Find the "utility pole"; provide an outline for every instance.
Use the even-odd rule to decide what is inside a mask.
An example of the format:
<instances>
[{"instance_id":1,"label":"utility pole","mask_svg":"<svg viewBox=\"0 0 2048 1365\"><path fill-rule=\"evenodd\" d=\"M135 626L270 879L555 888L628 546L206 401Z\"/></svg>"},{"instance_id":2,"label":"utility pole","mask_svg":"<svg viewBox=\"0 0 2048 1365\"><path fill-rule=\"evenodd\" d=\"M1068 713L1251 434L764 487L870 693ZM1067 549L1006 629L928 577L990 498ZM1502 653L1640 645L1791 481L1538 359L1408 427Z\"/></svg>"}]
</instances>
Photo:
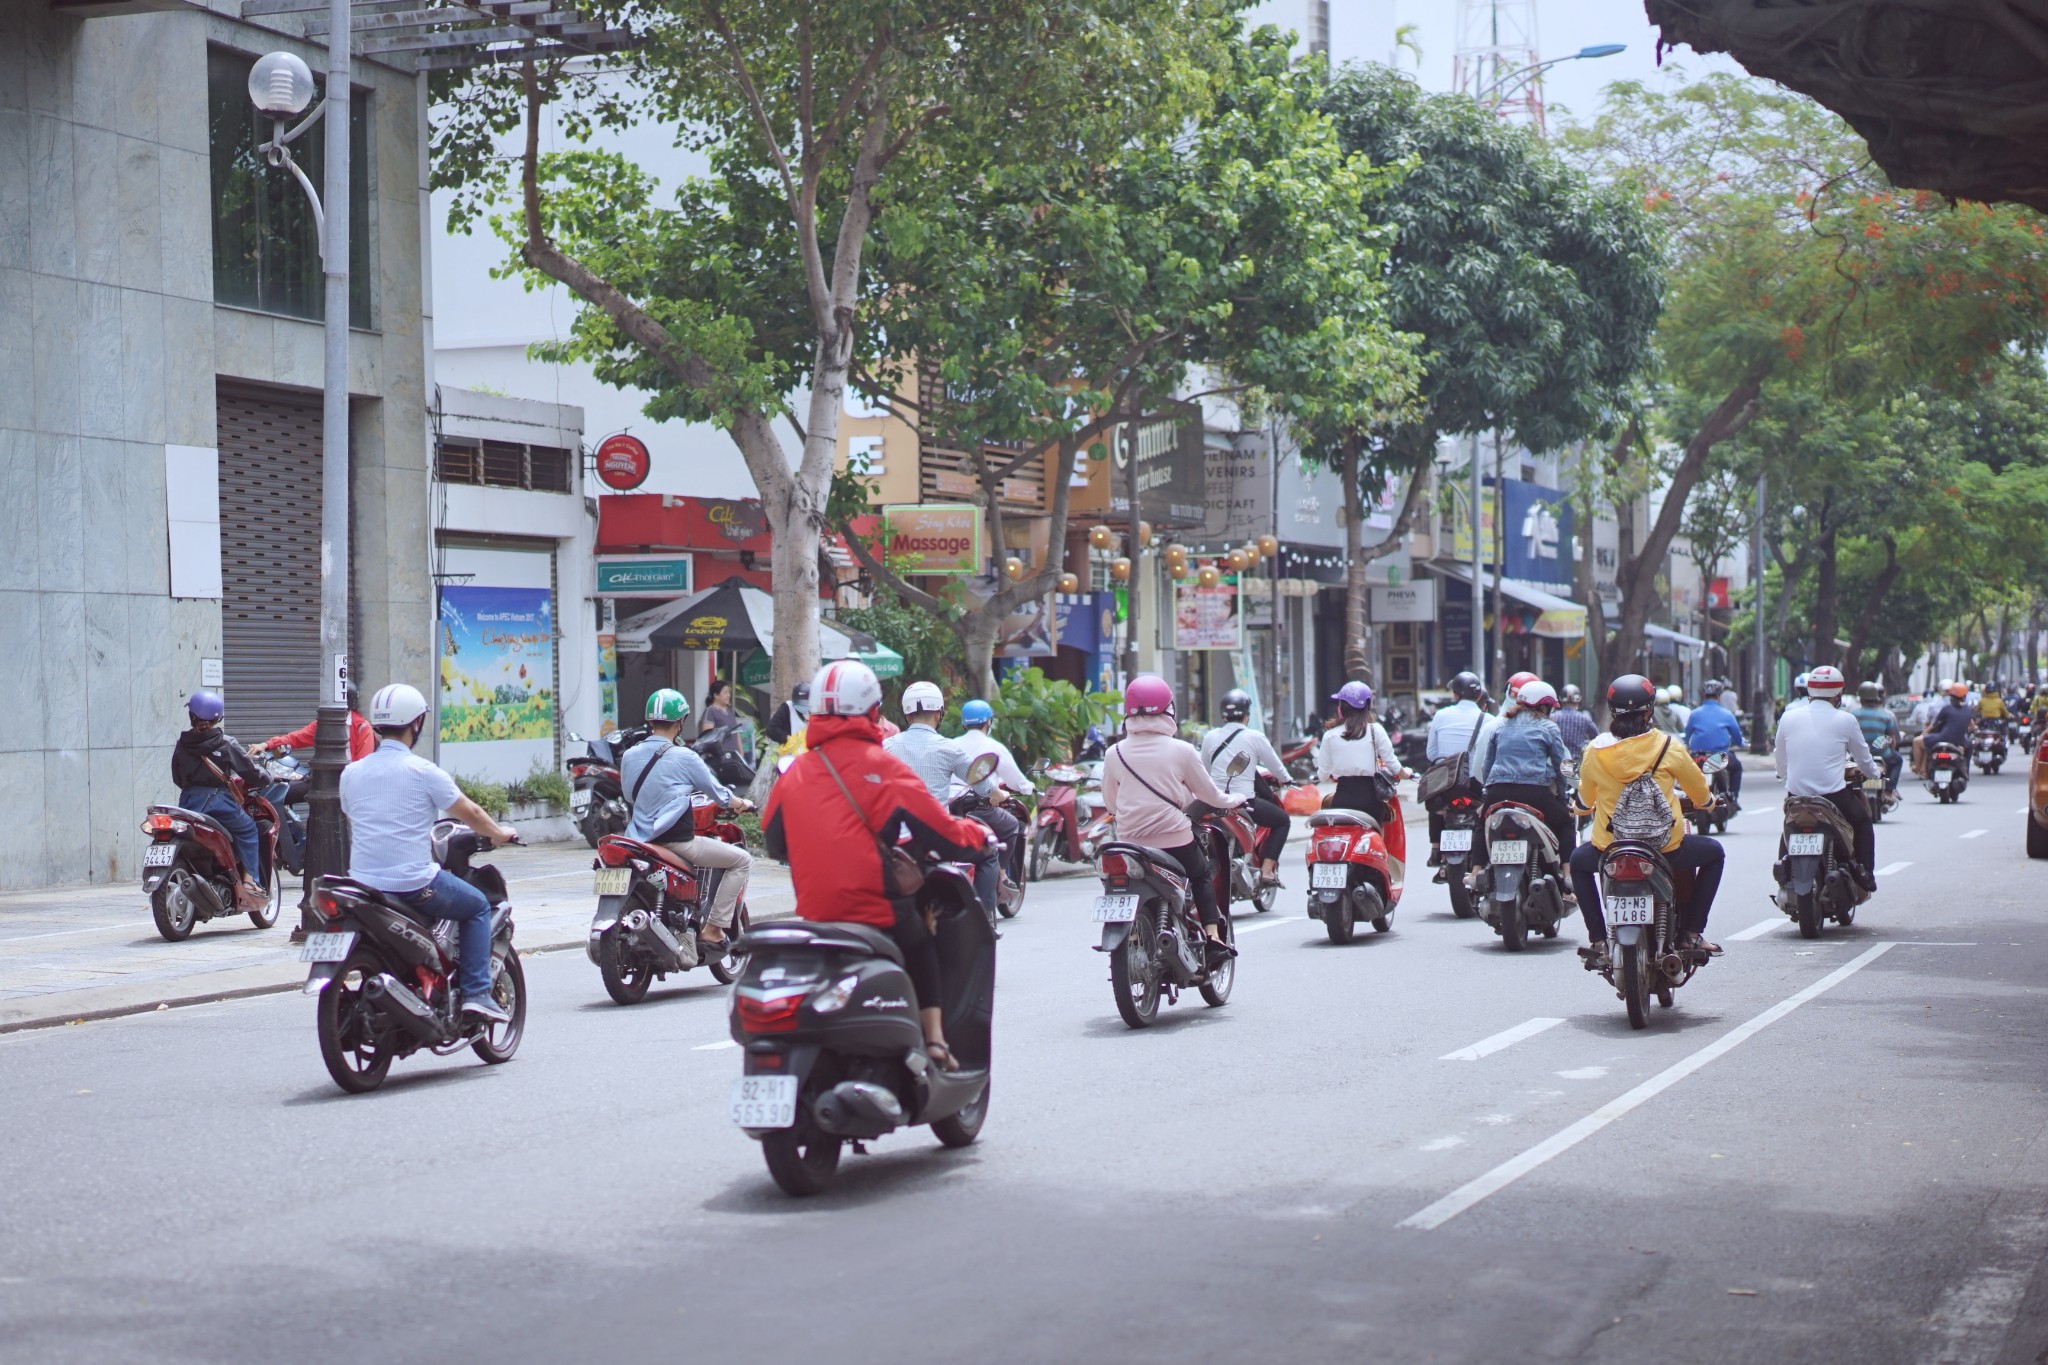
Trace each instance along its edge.
<instances>
[{"instance_id":1,"label":"utility pole","mask_svg":"<svg viewBox=\"0 0 2048 1365\"><path fill-rule=\"evenodd\" d=\"M1504 601L1503 588L1505 544L1504 452L1501 434L1497 429L1494 434L1494 491L1495 495L1493 553L1494 558L1493 593L1492 663L1494 676L1504 681L1509 675L1505 662L1504 643Z\"/></svg>"},{"instance_id":2,"label":"utility pole","mask_svg":"<svg viewBox=\"0 0 2048 1365\"><path fill-rule=\"evenodd\" d=\"M1143 573L1143 549L1140 538L1141 515L1140 511L1137 434L1129 422L1117 430L1117 440L1124 447L1126 462L1125 474L1128 503L1127 540L1130 574L1127 585L1127 641L1124 685L1128 687L1130 680L1138 674L1139 648L1139 602Z\"/></svg>"},{"instance_id":3,"label":"utility pole","mask_svg":"<svg viewBox=\"0 0 2048 1365\"><path fill-rule=\"evenodd\" d=\"M1487 678L1486 649L1482 603L1484 542L1481 509L1482 481L1479 432L1471 433L1470 507L1471 537L1471 650L1472 668L1483 686Z\"/></svg>"},{"instance_id":4,"label":"utility pole","mask_svg":"<svg viewBox=\"0 0 2048 1365\"><path fill-rule=\"evenodd\" d=\"M1755 524L1752 572L1756 618L1755 629L1755 682L1753 695L1755 711L1751 733L1753 752L1765 752L1765 718L1770 708L1767 675L1768 663L1766 641L1764 589L1766 480L1765 474L1760 469L1755 490Z\"/></svg>"}]
</instances>

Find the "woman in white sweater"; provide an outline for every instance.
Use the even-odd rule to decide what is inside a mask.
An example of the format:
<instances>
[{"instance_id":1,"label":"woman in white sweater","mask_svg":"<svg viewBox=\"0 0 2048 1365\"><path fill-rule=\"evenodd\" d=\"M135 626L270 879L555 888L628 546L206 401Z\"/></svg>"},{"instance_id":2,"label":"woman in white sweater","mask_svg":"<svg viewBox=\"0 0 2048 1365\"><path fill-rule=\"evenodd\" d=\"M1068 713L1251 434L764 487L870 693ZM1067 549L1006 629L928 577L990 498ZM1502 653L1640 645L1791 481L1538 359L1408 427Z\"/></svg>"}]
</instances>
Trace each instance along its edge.
<instances>
[{"instance_id":1,"label":"woman in white sweater","mask_svg":"<svg viewBox=\"0 0 2048 1365\"><path fill-rule=\"evenodd\" d=\"M1319 780L1337 784L1335 792L1325 803L1326 808L1358 810L1371 815L1384 826L1394 819L1391 803L1380 797L1374 777L1384 775L1390 783L1410 775L1401 763L1383 726L1372 717L1374 695L1369 685L1354 680L1345 684L1331 699L1339 704L1339 722L1324 733L1316 752L1316 769Z\"/></svg>"}]
</instances>

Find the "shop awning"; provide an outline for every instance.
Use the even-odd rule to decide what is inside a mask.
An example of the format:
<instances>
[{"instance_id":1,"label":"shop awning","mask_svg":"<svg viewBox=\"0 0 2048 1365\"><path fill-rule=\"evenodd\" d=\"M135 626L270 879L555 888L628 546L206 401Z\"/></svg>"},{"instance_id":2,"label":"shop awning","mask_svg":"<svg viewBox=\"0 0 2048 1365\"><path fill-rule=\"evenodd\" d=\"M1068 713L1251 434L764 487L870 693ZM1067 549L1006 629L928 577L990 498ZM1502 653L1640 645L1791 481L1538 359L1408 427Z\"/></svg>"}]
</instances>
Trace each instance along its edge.
<instances>
[{"instance_id":1,"label":"shop awning","mask_svg":"<svg viewBox=\"0 0 2048 1365\"><path fill-rule=\"evenodd\" d=\"M1652 653L1676 653L1681 649L1690 652L1696 652L1705 648L1706 640L1653 624L1646 624L1644 630Z\"/></svg>"},{"instance_id":2,"label":"shop awning","mask_svg":"<svg viewBox=\"0 0 2048 1365\"><path fill-rule=\"evenodd\" d=\"M742 682L755 685L746 672L758 657L763 681L772 650L774 610L771 595L735 579L687 598L663 604L618 623L615 633L618 650L631 653L663 648L715 651L751 649L755 652L742 664ZM867 663L880 677L898 676L903 670L903 657L865 633L830 621L819 622L820 657L827 660L851 658Z\"/></svg>"},{"instance_id":3,"label":"shop awning","mask_svg":"<svg viewBox=\"0 0 2048 1365\"><path fill-rule=\"evenodd\" d=\"M1582 638L1586 634L1587 608L1538 585L1524 580L1504 577L1499 588L1503 596L1534 611L1534 620L1525 625L1524 633L1547 638L1568 639ZM1430 569L1469 584L1471 580L1471 567L1441 562L1429 564ZM1493 586L1491 574L1484 577L1484 591L1491 593Z\"/></svg>"}]
</instances>

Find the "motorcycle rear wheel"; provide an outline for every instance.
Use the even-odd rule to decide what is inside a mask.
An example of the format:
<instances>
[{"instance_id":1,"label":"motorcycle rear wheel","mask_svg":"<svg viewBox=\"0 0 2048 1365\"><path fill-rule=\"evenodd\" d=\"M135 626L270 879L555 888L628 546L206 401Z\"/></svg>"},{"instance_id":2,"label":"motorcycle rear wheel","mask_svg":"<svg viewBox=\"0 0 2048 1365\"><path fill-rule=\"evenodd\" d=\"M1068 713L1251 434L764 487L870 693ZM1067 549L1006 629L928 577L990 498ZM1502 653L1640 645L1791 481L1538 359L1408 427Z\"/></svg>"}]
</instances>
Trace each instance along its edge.
<instances>
[{"instance_id":1,"label":"motorcycle rear wheel","mask_svg":"<svg viewBox=\"0 0 2048 1365\"><path fill-rule=\"evenodd\" d=\"M1354 936L1354 912L1347 896L1339 896L1337 903L1324 907L1323 923L1329 943L1340 946L1350 943Z\"/></svg>"},{"instance_id":2,"label":"motorcycle rear wheel","mask_svg":"<svg viewBox=\"0 0 2048 1365\"><path fill-rule=\"evenodd\" d=\"M973 1144L986 1120L991 1082L986 1084L976 1100L953 1115L935 1121L930 1125L933 1132L943 1145L952 1148L960 1148Z\"/></svg>"},{"instance_id":3,"label":"motorcycle rear wheel","mask_svg":"<svg viewBox=\"0 0 2048 1365\"><path fill-rule=\"evenodd\" d=\"M526 1006L526 996L523 970L517 951L507 945L503 962L503 970L494 982L493 997L509 1010L510 1022L491 1025L473 1045L474 1054L488 1064L502 1064L512 1059L522 1038Z\"/></svg>"},{"instance_id":4,"label":"motorcycle rear wheel","mask_svg":"<svg viewBox=\"0 0 2048 1365\"><path fill-rule=\"evenodd\" d=\"M1818 889L1797 896L1796 919L1801 937L1805 939L1816 939L1821 936L1822 918Z\"/></svg>"},{"instance_id":5,"label":"motorcycle rear wheel","mask_svg":"<svg viewBox=\"0 0 2048 1365\"><path fill-rule=\"evenodd\" d=\"M1447 884L1454 916L1461 919L1470 919L1477 915L1477 907L1473 904L1470 890L1465 880L1466 868L1462 865L1449 867L1447 874Z\"/></svg>"},{"instance_id":6,"label":"motorcycle rear wheel","mask_svg":"<svg viewBox=\"0 0 2048 1365\"><path fill-rule=\"evenodd\" d=\"M362 997L360 982L380 969L374 958L360 953L347 960L319 996L315 1025L322 1059L335 1083L347 1093L358 1094L374 1091L385 1081L394 1054L376 1046L370 1035L369 1020L374 1011ZM352 975L357 983L353 988L347 984Z\"/></svg>"},{"instance_id":7,"label":"motorcycle rear wheel","mask_svg":"<svg viewBox=\"0 0 2048 1365\"><path fill-rule=\"evenodd\" d=\"M1009 882L998 895L997 909L1001 917L1007 919L1016 917L1021 911L1025 895L1025 883L1017 882Z\"/></svg>"},{"instance_id":8,"label":"motorcycle rear wheel","mask_svg":"<svg viewBox=\"0 0 2048 1365\"><path fill-rule=\"evenodd\" d=\"M151 894L152 915L159 933L168 942L178 942L188 938L197 922L197 908L185 881L194 875L182 868L174 868Z\"/></svg>"},{"instance_id":9,"label":"motorcycle rear wheel","mask_svg":"<svg viewBox=\"0 0 2048 1365\"><path fill-rule=\"evenodd\" d=\"M273 865L265 888L268 896L264 909L246 912L253 926L258 929L267 929L277 924L283 905L284 895L280 871Z\"/></svg>"},{"instance_id":10,"label":"motorcycle rear wheel","mask_svg":"<svg viewBox=\"0 0 2048 1365\"><path fill-rule=\"evenodd\" d=\"M1649 991L1647 976L1649 969L1645 953L1640 945L1624 944L1619 946L1615 969L1619 987L1632 1029L1647 1028L1648 1019L1647 998Z\"/></svg>"},{"instance_id":11,"label":"motorcycle rear wheel","mask_svg":"<svg viewBox=\"0 0 2048 1365\"><path fill-rule=\"evenodd\" d=\"M803 1122L799 1127L766 1134L761 1139L764 1158L771 1177L784 1192L794 1197L810 1197L826 1191L836 1173L843 1145L843 1139L822 1133Z\"/></svg>"},{"instance_id":12,"label":"motorcycle rear wheel","mask_svg":"<svg viewBox=\"0 0 2048 1365\"><path fill-rule=\"evenodd\" d=\"M1500 932L1504 950L1511 952L1520 952L1525 949L1527 941L1527 928L1522 901L1518 899L1503 905L1501 912Z\"/></svg>"},{"instance_id":13,"label":"motorcycle rear wheel","mask_svg":"<svg viewBox=\"0 0 2048 1365\"><path fill-rule=\"evenodd\" d=\"M655 975L651 967L643 963L628 962L622 935L614 929L606 932L600 940L598 952L600 972L607 992L618 1005L632 1005L640 1002L647 994Z\"/></svg>"},{"instance_id":14,"label":"motorcycle rear wheel","mask_svg":"<svg viewBox=\"0 0 2048 1365\"><path fill-rule=\"evenodd\" d=\"M731 985L745 969L746 955L729 952L707 959L706 963L713 978L721 984ZM728 943L744 936L750 929L750 916L747 908L743 902L736 907L733 922L726 931Z\"/></svg>"},{"instance_id":15,"label":"motorcycle rear wheel","mask_svg":"<svg viewBox=\"0 0 2048 1365\"><path fill-rule=\"evenodd\" d=\"M1128 1027L1135 1029L1148 1027L1156 1020L1161 993L1160 966L1156 959L1158 929L1154 907L1146 906L1139 910L1124 941L1111 955L1111 981L1119 1013Z\"/></svg>"},{"instance_id":16,"label":"motorcycle rear wheel","mask_svg":"<svg viewBox=\"0 0 2048 1365\"><path fill-rule=\"evenodd\" d=\"M1220 966L1213 969L1198 988L1207 1005L1220 1008L1227 1003L1234 983L1236 957L1226 959ZM1224 941L1233 944L1235 940L1233 923L1227 915L1221 918L1219 931Z\"/></svg>"},{"instance_id":17,"label":"motorcycle rear wheel","mask_svg":"<svg viewBox=\"0 0 2048 1365\"><path fill-rule=\"evenodd\" d=\"M1029 852L1027 873L1030 881L1043 881L1050 857L1048 845L1051 838L1042 826L1034 835Z\"/></svg>"}]
</instances>

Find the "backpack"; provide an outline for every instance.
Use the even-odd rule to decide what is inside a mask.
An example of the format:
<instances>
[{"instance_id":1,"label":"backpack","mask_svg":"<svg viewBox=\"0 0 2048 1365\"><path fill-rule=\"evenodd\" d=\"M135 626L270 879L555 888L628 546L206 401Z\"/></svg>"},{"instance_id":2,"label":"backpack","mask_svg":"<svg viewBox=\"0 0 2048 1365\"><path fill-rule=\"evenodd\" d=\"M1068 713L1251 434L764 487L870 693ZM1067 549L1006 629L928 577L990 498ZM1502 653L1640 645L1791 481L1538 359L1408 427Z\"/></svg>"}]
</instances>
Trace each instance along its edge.
<instances>
[{"instance_id":1,"label":"backpack","mask_svg":"<svg viewBox=\"0 0 2048 1365\"><path fill-rule=\"evenodd\" d=\"M1672 743L1668 735L1656 758L1646 771L1622 787L1608 822L1610 832L1617 839L1644 842L1660 848L1669 840L1676 820L1672 804L1655 778Z\"/></svg>"}]
</instances>

